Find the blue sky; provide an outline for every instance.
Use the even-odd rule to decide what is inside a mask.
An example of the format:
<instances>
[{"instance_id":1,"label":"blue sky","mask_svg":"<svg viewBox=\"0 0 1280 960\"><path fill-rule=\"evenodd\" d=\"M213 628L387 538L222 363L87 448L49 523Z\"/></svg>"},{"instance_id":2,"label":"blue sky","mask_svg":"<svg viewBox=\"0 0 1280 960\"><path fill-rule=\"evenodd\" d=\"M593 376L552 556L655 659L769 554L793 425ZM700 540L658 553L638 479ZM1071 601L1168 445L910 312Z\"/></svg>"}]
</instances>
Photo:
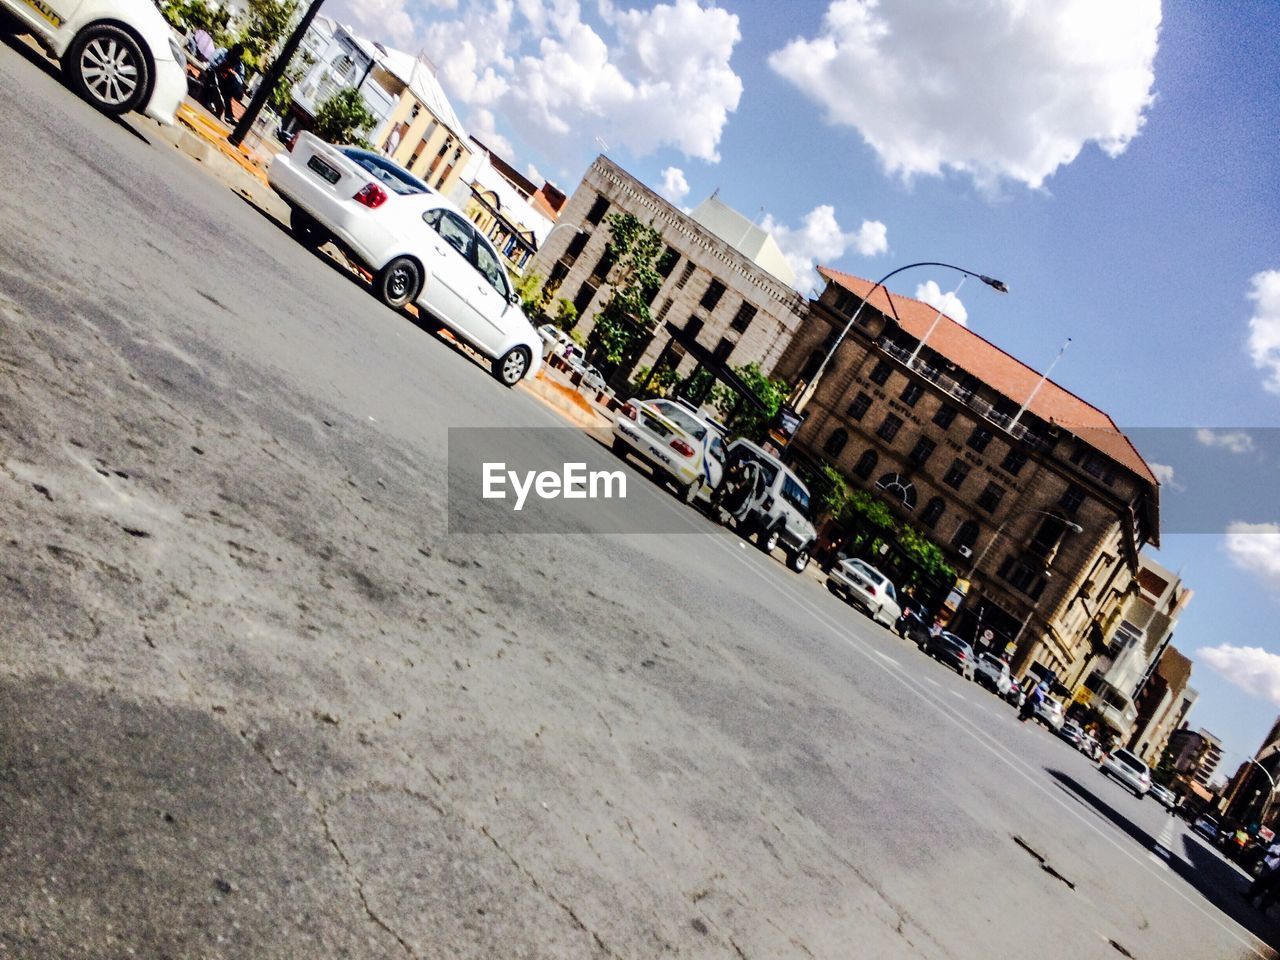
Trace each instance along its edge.
<instances>
[{"instance_id":1,"label":"blue sky","mask_svg":"<svg viewBox=\"0 0 1280 960\"><path fill-rule=\"evenodd\" d=\"M915 259L957 262L1007 280L1013 292L1003 298L975 283L960 292L970 326L1030 364L1044 368L1067 336L1074 340L1053 378L1110 413L1122 427L1182 427L1165 498L1253 504L1233 539L1216 532L1167 534L1156 559L1181 572L1196 593L1174 641L1197 660L1193 680L1202 697L1191 719L1225 738L1232 766L1255 747L1280 710L1280 526L1276 445L1198 442L1192 428L1218 427L1217 435L1280 424L1280 273L1250 301L1255 278L1280 269L1280 50L1280 2L1054 0L1040 25L1001 20L1007 0L902 0L813 2L584 0L338 0L335 11L375 37L430 54L465 123L569 191L605 140L615 161L686 206L713 192L751 217L767 214L789 253L873 278ZM945 292L957 281L945 271L899 277L903 293L932 278ZM1224 646L1262 651L1221 650L1215 659L1239 684L1211 668L1196 650ZM864 43L862 31L888 25L891 36ZM840 51L828 68L819 63L833 46ZM1046 144L1067 161L1045 161Z\"/></svg>"}]
</instances>

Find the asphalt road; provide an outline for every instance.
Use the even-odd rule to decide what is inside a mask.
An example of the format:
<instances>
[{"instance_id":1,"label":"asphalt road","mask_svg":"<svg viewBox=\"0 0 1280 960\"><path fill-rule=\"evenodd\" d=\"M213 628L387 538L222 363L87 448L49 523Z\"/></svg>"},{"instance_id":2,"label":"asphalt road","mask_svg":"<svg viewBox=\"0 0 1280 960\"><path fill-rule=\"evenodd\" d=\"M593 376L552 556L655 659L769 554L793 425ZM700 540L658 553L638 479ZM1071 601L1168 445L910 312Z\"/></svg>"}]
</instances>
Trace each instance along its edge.
<instances>
[{"instance_id":1,"label":"asphalt road","mask_svg":"<svg viewBox=\"0 0 1280 960\"><path fill-rule=\"evenodd\" d=\"M497 427L513 460L570 459L616 468L603 447L562 423L528 391L505 391L471 358L374 302L359 285L136 123L111 123L72 98L37 57L0 43L0 821L0 957L558 957L870 957L1205 958L1273 957L1274 925L1238 898L1246 880L1149 800L1139 802L1042 729L1017 724L1007 707L677 502L628 466L629 500L566 519L576 534L463 534L477 524L501 528L504 504L448 498L449 427Z\"/></svg>"}]
</instances>

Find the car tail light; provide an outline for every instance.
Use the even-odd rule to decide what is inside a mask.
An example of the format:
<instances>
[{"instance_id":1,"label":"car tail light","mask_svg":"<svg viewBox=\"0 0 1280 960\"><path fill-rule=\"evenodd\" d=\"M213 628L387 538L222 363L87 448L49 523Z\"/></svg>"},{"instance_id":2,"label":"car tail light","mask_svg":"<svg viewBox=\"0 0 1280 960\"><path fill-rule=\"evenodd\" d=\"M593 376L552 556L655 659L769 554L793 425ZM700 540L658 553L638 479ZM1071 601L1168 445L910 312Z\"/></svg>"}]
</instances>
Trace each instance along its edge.
<instances>
[{"instance_id":1,"label":"car tail light","mask_svg":"<svg viewBox=\"0 0 1280 960\"><path fill-rule=\"evenodd\" d=\"M638 420L638 407L629 402L623 406L622 413L630 419L634 421Z\"/></svg>"},{"instance_id":2,"label":"car tail light","mask_svg":"<svg viewBox=\"0 0 1280 960\"><path fill-rule=\"evenodd\" d=\"M369 182L354 195L353 199L370 208L376 208L382 205L388 198L386 191L378 184Z\"/></svg>"},{"instance_id":3,"label":"car tail light","mask_svg":"<svg viewBox=\"0 0 1280 960\"><path fill-rule=\"evenodd\" d=\"M672 440L670 446L684 457L692 456L694 453L694 448L688 443L682 439L678 438Z\"/></svg>"}]
</instances>

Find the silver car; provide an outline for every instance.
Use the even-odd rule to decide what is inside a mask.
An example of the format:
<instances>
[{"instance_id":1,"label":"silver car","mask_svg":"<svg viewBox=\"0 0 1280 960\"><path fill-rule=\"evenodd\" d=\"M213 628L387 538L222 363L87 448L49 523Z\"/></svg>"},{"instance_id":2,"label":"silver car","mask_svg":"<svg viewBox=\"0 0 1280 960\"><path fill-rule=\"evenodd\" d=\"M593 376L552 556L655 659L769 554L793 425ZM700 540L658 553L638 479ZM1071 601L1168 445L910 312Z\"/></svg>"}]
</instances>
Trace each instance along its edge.
<instances>
[{"instance_id":1,"label":"silver car","mask_svg":"<svg viewBox=\"0 0 1280 960\"><path fill-rule=\"evenodd\" d=\"M901 609L898 603L894 586L887 576L863 560L857 559L843 559L831 569L828 579L829 589L841 595L852 605L861 609L874 620L891 629L901 615Z\"/></svg>"},{"instance_id":2,"label":"silver car","mask_svg":"<svg viewBox=\"0 0 1280 960\"><path fill-rule=\"evenodd\" d=\"M1116 779L1131 790L1140 799L1151 789L1151 778L1149 769L1143 761L1126 749L1118 748L1103 757L1100 767L1101 772Z\"/></svg>"}]
</instances>

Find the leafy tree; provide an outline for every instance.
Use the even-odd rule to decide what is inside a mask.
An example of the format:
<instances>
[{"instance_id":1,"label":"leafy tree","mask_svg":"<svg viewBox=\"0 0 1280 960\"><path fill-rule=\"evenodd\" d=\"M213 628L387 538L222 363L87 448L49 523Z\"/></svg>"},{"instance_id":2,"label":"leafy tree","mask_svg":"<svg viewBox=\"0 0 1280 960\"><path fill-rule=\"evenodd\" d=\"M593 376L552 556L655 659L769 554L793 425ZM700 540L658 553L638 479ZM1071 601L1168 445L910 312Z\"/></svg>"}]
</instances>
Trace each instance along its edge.
<instances>
[{"instance_id":1,"label":"leafy tree","mask_svg":"<svg viewBox=\"0 0 1280 960\"><path fill-rule=\"evenodd\" d=\"M231 13L225 8L209 4L206 0L170 0L161 7L162 13L170 24L180 29L192 32L203 28L212 38L217 46L222 44Z\"/></svg>"},{"instance_id":2,"label":"leafy tree","mask_svg":"<svg viewBox=\"0 0 1280 960\"><path fill-rule=\"evenodd\" d=\"M370 111L359 92L353 88L345 88L336 92L322 102L317 109L313 133L325 141L336 144L366 144L362 134L373 126L377 119Z\"/></svg>"},{"instance_id":3,"label":"leafy tree","mask_svg":"<svg viewBox=\"0 0 1280 960\"><path fill-rule=\"evenodd\" d=\"M727 420L727 424L732 434L756 441L762 440L787 395L788 388L784 381L770 377L763 372L757 362L753 361L746 365L735 368L735 373L752 391L765 407L763 411L730 389L712 396L713 401Z\"/></svg>"},{"instance_id":4,"label":"leafy tree","mask_svg":"<svg viewBox=\"0 0 1280 960\"><path fill-rule=\"evenodd\" d=\"M837 469L829 464L823 464L818 473L810 478L810 484L813 500L821 512L839 518L845 511L853 491L847 480Z\"/></svg>"},{"instance_id":5,"label":"leafy tree","mask_svg":"<svg viewBox=\"0 0 1280 960\"><path fill-rule=\"evenodd\" d=\"M523 312L532 320L540 316L546 301L542 288L542 276L529 272L515 279L514 289L520 300Z\"/></svg>"},{"instance_id":6,"label":"leafy tree","mask_svg":"<svg viewBox=\"0 0 1280 960\"><path fill-rule=\"evenodd\" d=\"M244 62L248 68L261 69L270 58L270 53L288 33L298 9L298 0L248 0L248 10L238 38L245 46Z\"/></svg>"},{"instance_id":7,"label":"leafy tree","mask_svg":"<svg viewBox=\"0 0 1280 960\"><path fill-rule=\"evenodd\" d=\"M887 532L894 530L894 520L892 514L882 500L864 490L854 490L850 493L840 519L867 532Z\"/></svg>"},{"instance_id":8,"label":"leafy tree","mask_svg":"<svg viewBox=\"0 0 1280 960\"><path fill-rule=\"evenodd\" d=\"M630 213L612 213L607 218L610 234L609 251L613 264L608 281L610 285L610 298L597 316L592 335L595 346L592 354L606 366L616 369L625 363L652 328L650 301L663 280L655 265L665 245L659 232Z\"/></svg>"},{"instance_id":9,"label":"leafy tree","mask_svg":"<svg viewBox=\"0 0 1280 960\"><path fill-rule=\"evenodd\" d=\"M295 59L284 72L272 93L269 102L276 114L283 117L287 112L292 103L293 97L292 92L294 85L298 83L314 63L314 58L309 53L303 52L302 56Z\"/></svg>"},{"instance_id":10,"label":"leafy tree","mask_svg":"<svg viewBox=\"0 0 1280 960\"><path fill-rule=\"evenodd\" d=\"M556 324L563 329L569 330L573 327L578 318L578 311L574 303L566 298L560 298L556 301L557 305L555 317Z\"/></svg>"},{"instance_id":11,"label":"leafy tree","mask_svg":"<svg viewBox=\"0 0 1280 960\"><path fill-rule=\"evenodd\" d=\"M938 580L953 581L957 573L946 560L945 556L938 546L911 526L902 523L898 530L898 544L906 555L915 562L921 572L927 577Z\"/></svg>"}]
</instances>

